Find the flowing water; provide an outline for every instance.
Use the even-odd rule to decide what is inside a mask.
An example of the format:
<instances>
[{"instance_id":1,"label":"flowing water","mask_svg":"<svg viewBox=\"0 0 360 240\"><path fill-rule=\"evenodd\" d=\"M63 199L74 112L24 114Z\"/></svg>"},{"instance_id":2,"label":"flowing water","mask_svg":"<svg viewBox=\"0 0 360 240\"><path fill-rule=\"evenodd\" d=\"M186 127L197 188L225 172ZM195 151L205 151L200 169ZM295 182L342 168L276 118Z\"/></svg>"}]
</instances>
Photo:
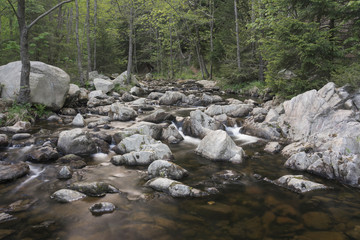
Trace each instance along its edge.
<instances>
[{"instance_id":1,"label":"flowing water","mask_svg":"<svg viewBox=\"0 0 360 240\"><path fill-rule=\"evenodd\" d=\"M270 154L263 151L265 143L259 139L241 134L239 126L225 128L237 144L243 147L247 155L243 164L236 164L213 162L196 155L194 150L201 140L186 136L183 142L170 146L175 158L175 162L189 171L190 175L182 181L186 184L201 189L212 184L211 175L223 170L234 170L246 174L239 182L217 185L219 193L200 198L175 199L163 194L156 193L144 186L145 181L142 177L146 167L133 167L113 166L109 161L113 153L109 155L101 153L95 154L88 159L91 164L74 175L72 180L62 181L55 179L59 167L54 164L30 164L30 174L13 182L0 185L0 208L7 209L9 205L19 200L23 201L25 207L16 208L9 212L17 219L11 221L0 223L0 239L97 239L242 239L360 239L360 197L359 190L347 187L337 183L308 175L309 179L331 186L332 190L311 192L301 195L260 180L254 177L255 173L271 179L275 179L286 174L296 174L300 173L284 169L283 164L286 159L278 154ZM67 186L70 182L75 180L98 181L106 181L120 189L121 194L108 194L103 198L88 197L72 203L62 204L49 198L52 193ZM103 201L111 202L117 206L115 213L93 216L88 209L92 204ZM21 153L30 147L5 150Z\"/></svg>"}]
</instances>

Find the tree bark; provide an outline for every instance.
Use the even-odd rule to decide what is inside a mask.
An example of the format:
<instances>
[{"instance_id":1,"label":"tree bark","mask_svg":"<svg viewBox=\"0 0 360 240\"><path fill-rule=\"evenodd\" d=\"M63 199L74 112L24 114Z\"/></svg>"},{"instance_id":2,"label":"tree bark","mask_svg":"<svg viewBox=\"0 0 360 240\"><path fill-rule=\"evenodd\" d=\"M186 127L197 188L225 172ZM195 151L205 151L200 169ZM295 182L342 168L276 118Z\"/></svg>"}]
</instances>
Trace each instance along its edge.
<instances>
[{"instance_id":1,"label":"tree bark","mask_svg":"<svg viewBox=\"0 0 360 240\"><path fill-rule=\"evenodd\" d=\"M130 84L131 80L132 69L133 51L133 19L134 11L133 4L131 3L129 21L129 49L128 58L127 75L127 84Z\"/></svg>"},{"instance_id":2,"label":"tree bark","mask_svg":"<svg viewBox=\"0 0 360 240\"><path fill-rule=\"evenodd\" d=\"M90 32L90 0L87 0L86 3L87 7L86 22L86 26L87 44L87 65L86 80L89 80L89 73L91 70L91 49Z\"/></svg>"},{"instance_id":3,"label":"tree bark","mask_svg":"<svg viewBox=\"0 0 360 240\"><path fill-rule=\"evenodd\" d=\"M212 80L213 78L213 57L214 47L213 40L214 22L214 1L212 0L210 0L209 4L210 6L210 13L211 17L210 26L210 48L211 52L210 61L210 74L209 79Z\"/></svg>"},{"instance_id":4,"label":"tree bark","mask_svg":"<svg viewBox=\"0 0 360 240\"><path fill-rule=\"evenodd\" d=\"M78 0L75 0L76 10L76 26L75 31L76 35L77 53L77 61L79 76L79 80L81 85L84 86L84 79L82 65L82 57L80 41L79 36L79 9Z\"/></svg>"},{"instance_id":5,"label":"tree bark","mask_svg":"<svg viewBox=\"0 0 360 240\"><path fill-rule=\"evenodd\" d=\"M20 36L20 55L22 66L21 70L20 85L20 89L17 101L22 104L29 103L30 101L30 86L29 82L30 70L31 66L30 65L29 48L28 41L28 28L26 24L25 15L25 0L18 0L18 4L17 17L19 26Z\"/></svg>"},{"instance_id":6,"label":"tree bark","mask_svg":"<svg viewBox=\"0 0 360 240\"><path fill-rule=\"evenodd\" d=\"M94 0L94 32L93 49L93 69L96 70L97 66L96 62L97 48L97 35L96 37L97 33L97 0Z\"/></svg>"},{"instance_id":7,"label":"tree bark","mask_svg":"<svg viewBox=\"0 0 360 240\"><path fill-rule=\"evenodd\" d=\"M239 29L238 13L237 6L237 0L234 0L234 8L235 18L236 30L236 34L237 50L237 63L238 71L242 70L241 69L241 61L240 50L240 46Z\"/></svg>"},{"instance_id":8,"label":"tree bark","mask_svg":"<svg viewBox=\"0 0 360 240\"><path fill-rule=\"evenodd\" d=\"M170 79L173 79L174 77L173 60L173 40L172 36L171 17L169 20L169 24L170 40Z\"/></svg>"}]
</instances>

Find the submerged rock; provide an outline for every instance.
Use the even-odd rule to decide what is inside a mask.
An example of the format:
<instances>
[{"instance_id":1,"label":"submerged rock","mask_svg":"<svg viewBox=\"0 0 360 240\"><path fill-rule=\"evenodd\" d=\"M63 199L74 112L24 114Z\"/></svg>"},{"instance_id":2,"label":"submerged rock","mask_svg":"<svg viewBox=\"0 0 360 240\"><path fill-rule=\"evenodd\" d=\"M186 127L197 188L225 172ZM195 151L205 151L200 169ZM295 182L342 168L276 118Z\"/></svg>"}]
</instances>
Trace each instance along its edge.
<instances>
[{"instance_id":1,"label":"submerged rock","mask_svg":"<svg viewBox=\"0 0 360 240\"><path fill-rule=\"evenodd\" d=\"M107 192L108 193L117 193L120 191L113 186L107 183L103 182L77 182L72 184L71 184L69 188L73 190L78 191L87 195L87 196L98 197L105 196Z\"/></svg>"},{"instance_id":2,"label":"submerged rock","mask_svg":"<svg viewBox=\"0 0 360 240\"><path fill-rule=\"evenodd\" d=\"M14 180L23 176L29 173L30 169L28 165L25 163L10 164L8 163L0 162L0 183Z\"/></svg>"},{"instance_id":3,"label":"submerged rock","mask_svg":"<svg viewBox=\"0 0 360 240\"><path fill-rule=\"evenodd\" d=\"M275 184L282 187L286 188L295 192L303 193L316 190L323 189L328 189L330 188L322 184L317 183L310 181L302 175L285 175L276 180L273 181L266 179L265 180Z\"/></svg>"},{"instance_id":4,"label":"submerged rock","mask_svg":"<svg viewBox=\"0 0 360 240\"><path fill-rule=\"evenodd\" d=\"M206 135L195 150L196 153L206 158L217 161L229 161L235 163L241 163L245 154L242 148L237 146L231 138L225 131L221 130L216 130L218 131L213 131Z\"/></svg>"},{"instance_id":5,"label":"submerged rock","mask_svg":"<svg viewBox=\"0 0 360 240\"><path fill-rule=\"evenodd\" d=\"M107 213L112 213L116 208L117 207L113 204L109 202L100 202L102 203L97 203L91 206L89 209L92 214L99 215Z\"/></svg>"},{"instance_id":6,"label":"submerged rock","mask_svg":"<svg viewBox=\"0 0 360 240\"><path fill-rule=\"evenodd\" d=\"M81 193L80 192L68 189L62 189L57 191L51 195L51 198L59 202L64 203L68 203L82 199L86 197L86 195Z\"/></svg>"},{"instance_id":7,"label":"submerged rock","mask_svg":"<svg viewBox=\"0 0 360 240\"><path fill-rule=\"evenodd\" d=\"M179 180L188 175L188 171L174 163L168 161L162 160L156 160L150 164L147 171L148 171L148 175L150 178L161 177L177 180Z\"/></svg>"}]
</instances>

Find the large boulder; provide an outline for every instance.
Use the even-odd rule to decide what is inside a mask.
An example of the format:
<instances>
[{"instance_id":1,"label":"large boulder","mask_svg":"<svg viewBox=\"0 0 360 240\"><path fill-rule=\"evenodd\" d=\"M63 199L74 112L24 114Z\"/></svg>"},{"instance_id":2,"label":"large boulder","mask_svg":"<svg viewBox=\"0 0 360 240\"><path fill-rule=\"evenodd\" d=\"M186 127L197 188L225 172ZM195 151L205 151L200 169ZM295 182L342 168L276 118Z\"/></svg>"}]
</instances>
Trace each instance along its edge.
<instances>
[{"instance_id":1,"label":"large boulder","mask_svg":"<svg viewBox=\"0 0 360 240\"><path fill-rule=\"evenodd\" d=\"M200 138L204 138L206 135L210 130L214 130L223 129L223 125L219 122L218 122L211 117L199 110L195 110L197 111L192 111L190 114L190 118L185 119L183 126L183 128L184 134Z\"/></svg>"},{"instance_id":2,"label":"large boulder","mask_svg":"<svg viewBox=\"0 0 360 240\"><path fill-rule=\"evenodd\" d=\"M284 166L296 170L301 170L309 172L329 179L334 179L339 181L356 187L360 187L360 156L352 154L347 155L343 155L337 152L326 151L321 153L309 153L301 152L291 156L286 162Z\"/></svg>"},{"instance_id":3,"label":"large boulder","mask_svg":"<svg viewBox=\"0 0 360 240\"><path fill-rule=\"evenodd\" d=\"M0 162L0 183L14 180L23 176L29 173L30 169L28 165L26 163L22 163L14 164L4 163Z\"/></svg>"},{"instance_id":4,"label":"large boulder","mask_svg":"<svg viewBox=\"0 0 360 240\"><path fill-rule=\"evenodd\" d=\"M161 139L167 142L167 143L174 144L178 143L184 140L183 136L181 134L174 124L172 124L167 127L168 128L163 129Z\"/></svg>"},{"instance_id":5,"label":"large boulder","mask_svg":"<svg viewBox=\"0 0 360 240\"><path fill-rule=\"evenodd\" d=\"M133 120L137 117L137 113L131 108L126 107L121 104L117 102L111 105L109 115L111 121L128 121Z\"/></svg>"},{"instance_id":6,"label":"large boulder","mask_svg":"<svg viewBox=\"0 0 360 240\"><path fill-rule=\"evenodd\" d=\"M142 146L151 144L155 144L158 142L151 137L151 136L136 134L133 135L128 137L125 137L117 146L119 152L123 154L125 153L129 153L133 151L141 151Z\"/></svg>"},{"instance_id":7,"label":"large boulder","mask_svg":"<svg viewBox=\"0 0 360 240\"><path fill-rule=\"evenodd\" d=\"M63 107L69 88L70 78L68 74L59 68L41 62L31 61L30 80L30 87L31 91L30 98L31 103L42 104L54 110L58 110ZM22 65L20 61L12 62L6 65L0 66L0 84L4 85L1 94L2 98L9 99L16 99L20 89L20 78Z\"/></svg>"},{"instance_id":8,"label":"large boulder","mask_svg":"<svg viewBox=\"0 0 360 240\"><path fill-rule=\"evenodd\" d=\"M206 158L217 161L229 161L235 163L241 163L245 154L242 148L237 146L231 138L225 131L221 130L212 131L205 136L200 143L196 149L195 152L200 155Z\"/></svg>"},{"instance_id":9,"label":"large boulder","mask_svg":"<svg viewBox=\"0 0 360 240\"><path fill-rule=\"evenodd\" d=\"M175 105L181 103L186 103L188 100L187 96L182 93L174 91L168 91L159 99L159 103L162 105Z\"/></svg>"},{"instance_id":10,"label":"large boulder","mask_svg":"<svg viewBox=\"0 0 360 240\"><path fill-rule=\"evenodd\" d=\"M57 148L65 154L87 155L93 154L97 152L96 144L89 134L89 133L78 128L79 129L75 129L61 132L59 136Z\"/></svg>"},{"instance_id":11,"label":"large boulder","mask_svg":"<svg viewBox=\"0 0 360 240\"><path fill-rule=\"evenodd\" d=\"M160 140L162 135L163 127L163 126L157 124L145 122L141 122L134 125L127 129L127 131L137 133L143 135L147 135L157 140Z\"/></svg>"},{"instance_id":12,"label":"large boulder","mask_svg":"<svg viewBox=\"0 0 360 240\"><path fill-rule=\"evenodd\" d=\"M171 114L166 112L166 111L162 109L158 109L160 110L157 110L151 114L143 118L143 121L151 122L156 123L160 123L166 121L171 121L175 120L175 116Z\"/></svg>"},{"instance_id":13,"label":"large boulder","mask_svg":"<svg viewBox=\"0 0 360 240\"><path fill-rule=\"evenodd\" d=\"M225 114L230 117L244 117L248 115L253 109L253 106L248 104L233 104L229 105L212 105L206 109L205 113L210 116Z\"/></svg>"}]
</instances>

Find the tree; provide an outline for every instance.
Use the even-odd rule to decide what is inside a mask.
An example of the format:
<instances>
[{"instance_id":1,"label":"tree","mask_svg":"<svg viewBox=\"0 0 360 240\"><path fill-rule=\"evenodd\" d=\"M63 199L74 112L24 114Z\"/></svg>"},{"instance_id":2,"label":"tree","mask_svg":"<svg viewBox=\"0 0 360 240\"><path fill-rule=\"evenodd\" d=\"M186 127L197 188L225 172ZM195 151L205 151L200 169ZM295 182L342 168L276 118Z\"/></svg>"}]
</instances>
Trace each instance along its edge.
<instances>
[{"instance_id":1,"label":"tree","mask_svg":"<svg viewBox=\"0 0 360 240\"><path fill-rule=\"evenodd\" d=\"M30 100L30 71L31 65L30 67L29 46L29 42L28 38L30 29L41 19L48 15L53 11L63 5L72 1L73 0L67 0L60 3L56 5L44 13L39 16L33 21L29 24L26 23L26 11L25 0L17 0L18 5L17 6L17 12L11 0L7 0L17 18L18 23L19 27L20 39L20 56L22 64L21 73L20 85L20 89L17 101L22 104L28 103Z\"/></svg>"}]
</instances>

